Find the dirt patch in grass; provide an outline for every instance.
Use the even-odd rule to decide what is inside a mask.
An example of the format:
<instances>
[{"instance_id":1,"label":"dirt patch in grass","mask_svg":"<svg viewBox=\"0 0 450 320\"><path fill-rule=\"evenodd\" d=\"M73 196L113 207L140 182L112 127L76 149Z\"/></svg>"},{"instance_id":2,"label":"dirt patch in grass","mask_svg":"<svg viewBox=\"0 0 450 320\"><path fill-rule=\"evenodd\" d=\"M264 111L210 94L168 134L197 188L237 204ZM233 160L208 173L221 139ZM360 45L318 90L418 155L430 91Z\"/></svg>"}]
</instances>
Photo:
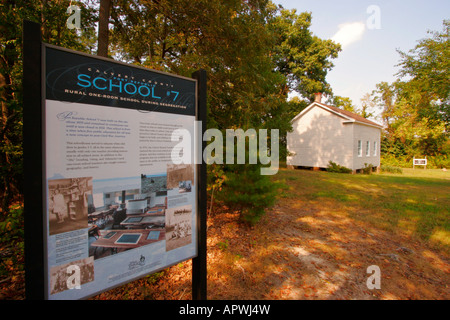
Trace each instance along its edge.
<instances>
[{"instance_id":1,"label":"dirt patch in grass","mask_svg":"<svg viewBox=\"0 0 450 320\"><path fill-rule=\"evenodd\" d=\"M449 299L449 270L448 258L429 249L424 244L390 234L385 231L375 230L364 224L351 219L337 208L328 208L324 203L319 210L316 205L305 203L298 209L298 200L287 200L280 203L267 214L259 225L253 228L245 228L237 223L238 215L228 214L225 220L222 215L212 218L214 227L209 230L210 241L209 254L215 258L209 261L209 271L211 279L208 286L210 299L408 299ZM379 265L381 272L381 289L369 290L366 283L369 276L367 269L370 265ZM230 245L225 249L219 249L217 243L226 238Z\"/></svg>"}]
</instances>

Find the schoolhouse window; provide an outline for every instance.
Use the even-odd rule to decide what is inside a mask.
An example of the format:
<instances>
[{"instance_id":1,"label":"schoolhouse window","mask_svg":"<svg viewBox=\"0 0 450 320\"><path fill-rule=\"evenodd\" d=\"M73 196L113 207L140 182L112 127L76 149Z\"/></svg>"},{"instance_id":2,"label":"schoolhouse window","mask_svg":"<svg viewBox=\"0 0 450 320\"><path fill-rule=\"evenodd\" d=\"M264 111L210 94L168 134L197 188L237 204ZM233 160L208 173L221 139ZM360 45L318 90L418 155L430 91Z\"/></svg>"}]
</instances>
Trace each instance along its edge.
<instances>
[{"instance_id":1,"label":"schoolhouse window","mask_svg":"<svg viewBox=\"0 0 450 320\"><path fill-rule=\"evenodd\" d=\"M362 155L362 141L360 140L358 140L358 157L361 157Z\"/></svg>"}]
</instances>

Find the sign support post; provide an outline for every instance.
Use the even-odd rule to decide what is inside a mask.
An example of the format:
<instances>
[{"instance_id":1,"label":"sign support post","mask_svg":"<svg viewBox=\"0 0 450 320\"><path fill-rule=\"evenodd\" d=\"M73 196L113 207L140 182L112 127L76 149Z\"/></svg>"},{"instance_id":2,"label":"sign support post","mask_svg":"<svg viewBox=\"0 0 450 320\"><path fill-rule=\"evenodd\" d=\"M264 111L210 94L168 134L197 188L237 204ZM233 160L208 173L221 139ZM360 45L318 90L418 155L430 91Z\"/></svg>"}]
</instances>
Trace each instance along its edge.
<instances>
[{"instance_id":1,"label":"sign support post","mask_svg":"<svg viewBox=\"0 0 450 320\"><path fill-rule=\"evenodd\" d=\"M43 127L41 73L41 60L42 54L40 25L30 21L24 20L23 25L23 125L24 178L24 213L25 245L26 299L44 299L44 253L43 249L44 245L43 218L41 213L44 206L43 185L43 147L41 134Z\"/></svg>"},{"instance_id":2,"label":"sign support post","mask_svg":"<svg viewBox=\"0 0 450 320\"><path fill-rule=\"evenodd\" d=\"M197 216L198 236L198 255L192 260L192 298L195 300L207 300L207 229L207 190L206 192L207 186L207 175L206 164L203 159L199 159L200 164L197 164L198 180L199 181L198 198L197 197L199 211ZM192 77L198 81L197 94L198 98L197 111L197 121L202 122L202 129L199 135L201 138L201 150L205 150L206 143L202 138L206 129L207 115L207 75L205 70L200 70L193 73Z\"/></svg>"}]
</instances>

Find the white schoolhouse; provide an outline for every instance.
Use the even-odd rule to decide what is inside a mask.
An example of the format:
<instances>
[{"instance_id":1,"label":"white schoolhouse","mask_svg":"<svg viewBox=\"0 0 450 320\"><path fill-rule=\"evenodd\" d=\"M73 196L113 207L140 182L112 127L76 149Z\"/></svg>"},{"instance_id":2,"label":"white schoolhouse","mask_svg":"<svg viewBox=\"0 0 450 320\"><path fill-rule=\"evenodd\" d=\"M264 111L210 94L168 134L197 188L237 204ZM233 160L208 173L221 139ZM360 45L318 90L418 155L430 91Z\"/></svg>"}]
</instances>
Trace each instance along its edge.
<instances>
[{"instance_id":1,"label":"white schoolhouse","mask_svg":"<svg viewBox=\"0 0 450 320\"><path fill-rule=\"evenodd\" d=\"M316 100L292 119L293 131L287 134L287 147L290 154L287 158L287 165L293 167L327 168L330 160L355 172L370 164L377 170L380 165L380 139L382 126L359 115L328 105L321 103L322 94L316 94Z\"/></svg>"}]
</instances>

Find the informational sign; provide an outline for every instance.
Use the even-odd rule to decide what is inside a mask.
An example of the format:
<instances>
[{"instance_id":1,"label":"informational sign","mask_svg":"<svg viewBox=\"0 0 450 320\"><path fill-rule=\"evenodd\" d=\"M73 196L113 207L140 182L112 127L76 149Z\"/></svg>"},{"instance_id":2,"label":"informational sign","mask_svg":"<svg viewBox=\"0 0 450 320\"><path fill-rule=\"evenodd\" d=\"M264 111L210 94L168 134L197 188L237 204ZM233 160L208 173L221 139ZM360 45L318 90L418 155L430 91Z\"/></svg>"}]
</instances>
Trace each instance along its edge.
<instances>
[{"instance_id":1,"label":"informational sign","mask_svg":"<svg viewBox=\"0 0 450 320\"><path fill-rule=\"evenodd\" d=\"M75 52L44 44L43 58L44 100L44 195L45 203L44 214L46 299L78 299L87 297L191 258L197 256L197 176L193 151L190 163L173 164L171 155L178 142L172 140L172 133L177 129L186 129L192 139L191 146L195 145L196 94L197 80L149 70Z\"/></svg>"},{"instance_id":2,"label":"informational sign","mask_svg":"<svg viewBox=\"0 0 450 320\"><path fill-rule=\"evenodd\" d=\"M423 159L419 159L413 158L413 168L417 165L421 165L425 167L426 169L427 163L427 159L426 157Z\"/></svg>"}]
</instances>

